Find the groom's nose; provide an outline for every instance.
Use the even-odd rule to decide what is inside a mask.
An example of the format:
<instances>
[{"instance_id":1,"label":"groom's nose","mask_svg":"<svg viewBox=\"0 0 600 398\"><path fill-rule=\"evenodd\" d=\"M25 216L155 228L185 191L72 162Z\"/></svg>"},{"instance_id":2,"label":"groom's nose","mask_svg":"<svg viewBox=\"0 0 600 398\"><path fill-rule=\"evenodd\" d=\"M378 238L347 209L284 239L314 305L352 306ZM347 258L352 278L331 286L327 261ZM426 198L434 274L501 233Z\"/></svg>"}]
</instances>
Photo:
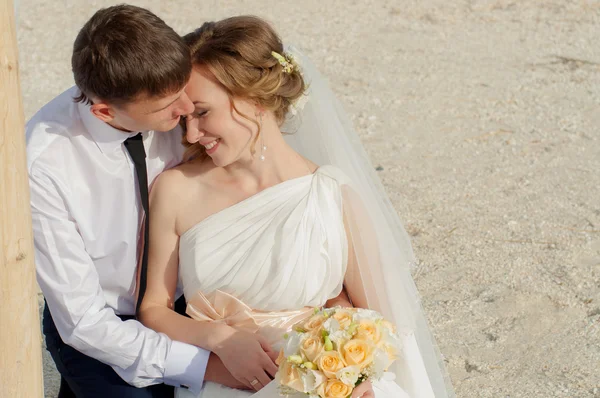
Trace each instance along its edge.
<instances>
[{"instance_id":1,"label":"groom's nose","mask_svg":"<svg viewBox=\"0 0 600 398\"><path fill-rule=\"evenodd\" d=\"M191 114L194 110L195 107L190 99L184 91L181 95L178 101L177 107L175 108L176 116L181 116Z\"/></svg>"}]
</instances>

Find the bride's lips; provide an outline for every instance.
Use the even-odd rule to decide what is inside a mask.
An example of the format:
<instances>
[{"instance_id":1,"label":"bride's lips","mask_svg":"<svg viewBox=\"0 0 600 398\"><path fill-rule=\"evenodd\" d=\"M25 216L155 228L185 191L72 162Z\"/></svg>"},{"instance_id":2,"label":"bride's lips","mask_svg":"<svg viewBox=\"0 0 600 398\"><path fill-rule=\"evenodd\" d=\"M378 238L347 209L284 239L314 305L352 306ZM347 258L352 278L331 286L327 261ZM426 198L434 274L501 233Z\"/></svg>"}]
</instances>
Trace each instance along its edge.
<instances>
[{"instance_id":1,"label":"bride's lips","mask_svg":"<svg viewBox=\"0 0 600 398\"><path fill-rule=\"evenodd\" d=\"M206 152L209 156L210 155L216 151L220 145L220 139L218 139L214 141L205 145Z\"/></svg>"}]
</instances>

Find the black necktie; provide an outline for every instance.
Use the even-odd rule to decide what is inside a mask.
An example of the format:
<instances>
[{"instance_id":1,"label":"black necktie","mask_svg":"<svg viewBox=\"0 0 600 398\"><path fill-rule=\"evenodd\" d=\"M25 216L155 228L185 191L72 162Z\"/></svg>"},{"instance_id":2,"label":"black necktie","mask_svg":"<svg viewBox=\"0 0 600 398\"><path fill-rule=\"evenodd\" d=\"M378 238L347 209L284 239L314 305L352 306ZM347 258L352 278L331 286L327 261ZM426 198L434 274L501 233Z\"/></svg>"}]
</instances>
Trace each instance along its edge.
<instances>
[{"instance_id":1,"label":"black necktie","mask_svg":"<svg viewBox=\"0 0 600 398\"><path fill-rule=\"evenodd\" d=\"M146 163L146 155L143 143L142 133L141 133L127 139L124 144L134 163L142 205L145 213L144 234L144 239L139 287L135 314L137 315L146 290L147 278L148 249L149 237L149 204L148 183Z\"/></svg>"}]
</instances>

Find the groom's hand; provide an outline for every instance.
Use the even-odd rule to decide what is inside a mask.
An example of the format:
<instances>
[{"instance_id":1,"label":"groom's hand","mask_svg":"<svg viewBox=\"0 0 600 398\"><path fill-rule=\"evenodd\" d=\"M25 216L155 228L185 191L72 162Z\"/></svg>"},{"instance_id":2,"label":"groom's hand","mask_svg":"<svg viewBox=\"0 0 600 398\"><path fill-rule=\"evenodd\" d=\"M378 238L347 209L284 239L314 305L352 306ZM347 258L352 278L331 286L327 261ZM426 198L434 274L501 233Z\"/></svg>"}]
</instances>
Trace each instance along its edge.
<instances>
[{"instance_id":1,"label":"groom's hand","mask_svg":"<svg viewBox=\"0 0 600 398\"><path fill-rule=\"evenodd\" d=\"M204 380L220 384L232 388L244 390L248 390L249 388L234 378L217 355L211 352L209 358L206 371Z\"/></svg>"}]
</instances>

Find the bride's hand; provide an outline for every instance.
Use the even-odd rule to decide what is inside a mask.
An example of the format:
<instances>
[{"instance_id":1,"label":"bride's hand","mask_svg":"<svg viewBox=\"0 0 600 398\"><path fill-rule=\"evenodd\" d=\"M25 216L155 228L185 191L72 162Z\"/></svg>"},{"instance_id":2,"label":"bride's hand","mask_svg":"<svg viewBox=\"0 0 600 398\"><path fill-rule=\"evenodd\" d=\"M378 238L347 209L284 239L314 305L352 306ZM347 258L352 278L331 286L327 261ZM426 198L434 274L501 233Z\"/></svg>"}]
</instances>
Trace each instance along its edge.
<instances>
[{"instance_id":1,"label":"bride's hand","mask_svg":"<svg viewBox=\"0 0 600 398\"><path fill-rule=\"evenodd\" d=\"M278 354L273 351L270 345L262 336L249 332L233 329L224 340L212 350L222 361L225 366L234 377L249 388L258 391L269 383L278 371L278 367L275 363Z\"/></svg>"},{"instance_id":2,"label":"bride's hand","mask_svg":"<svg viewBox=\"0 0 600 398\"><path fill-rule=\"evenodd\" d=\"M352 393L351 398L375 398L375 395L372 386L371 382L365 381L360 384L354 389Z\"/></svg>"}]
</instances>

